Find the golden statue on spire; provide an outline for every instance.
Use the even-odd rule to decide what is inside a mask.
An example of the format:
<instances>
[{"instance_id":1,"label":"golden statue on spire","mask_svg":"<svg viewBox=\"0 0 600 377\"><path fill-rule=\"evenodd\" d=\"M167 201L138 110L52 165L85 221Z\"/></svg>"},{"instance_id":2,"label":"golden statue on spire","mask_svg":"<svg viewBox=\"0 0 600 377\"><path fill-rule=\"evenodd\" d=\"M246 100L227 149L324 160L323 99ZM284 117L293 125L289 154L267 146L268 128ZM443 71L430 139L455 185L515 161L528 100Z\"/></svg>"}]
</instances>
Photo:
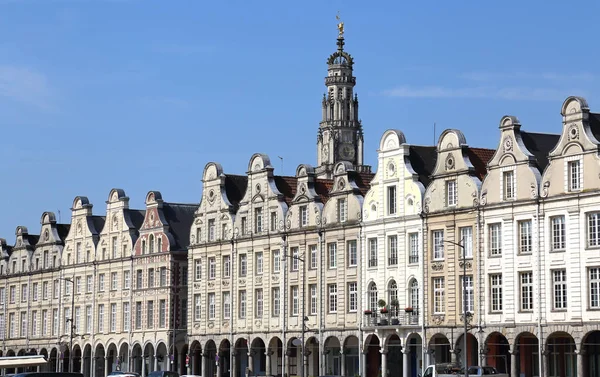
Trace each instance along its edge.
<instances>
[{"instance_id":1,"label":"golden statue on spire","mask_svg":"<svg viewBox=\"0 0 600 377\"><path fill-rule=\"evenodd\" d=\"M343 38L344 32L344 22L339 20L341 20L338 10L338 12L336 16L336 20L340 21L337 25L337 26L339 33L339 38Z\"/></svg>"}]
</instances>

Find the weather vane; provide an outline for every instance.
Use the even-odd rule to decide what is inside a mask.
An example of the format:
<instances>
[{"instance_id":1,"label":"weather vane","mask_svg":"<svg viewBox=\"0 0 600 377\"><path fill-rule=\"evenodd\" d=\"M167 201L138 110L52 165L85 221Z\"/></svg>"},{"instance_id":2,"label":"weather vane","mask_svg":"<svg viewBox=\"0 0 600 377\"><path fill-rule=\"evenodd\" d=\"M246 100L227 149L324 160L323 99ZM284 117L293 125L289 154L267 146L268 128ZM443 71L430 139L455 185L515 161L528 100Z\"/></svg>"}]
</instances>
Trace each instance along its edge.
<instances>
[{"instance_id":1,"label":"weather vane","mask_svg":"<svg viewBox=\"0 0 600 377\"><path fill-rule=\"evenodd\" d=\"M338 11L336 15L336 20L339 21L340 21L337 25L337 27L339 31L339 38L343 38L344 32L344 22L339 20L341 20L339 13L341 13Z\"/></svg>"}]
</instances>

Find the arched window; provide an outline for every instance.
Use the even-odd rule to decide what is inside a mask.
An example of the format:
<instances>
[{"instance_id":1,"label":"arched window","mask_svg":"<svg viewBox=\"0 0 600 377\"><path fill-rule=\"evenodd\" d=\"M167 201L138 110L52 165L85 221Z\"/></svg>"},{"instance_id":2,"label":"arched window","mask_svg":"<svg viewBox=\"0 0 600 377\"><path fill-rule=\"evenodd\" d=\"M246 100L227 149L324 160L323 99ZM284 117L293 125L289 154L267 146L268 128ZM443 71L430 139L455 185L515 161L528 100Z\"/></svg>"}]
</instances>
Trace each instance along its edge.
<instances>
[{"instance_id":1,"label":"arched window","mask_svg":"<svg viewBox=\"0 0 600 377\"><path fill-rule=\"evenodd\" d=\"M151 234L149 237L149 252L151 255L154 251L154 236Z\"/></svg>"},{"instance_id":2,"label":"arched window","mask_svg":"<svg viewBox=\"0 0 600 377\"><path fill-rule=\"evenodd\" d=\"M388 289L388 305L392 305L393 302L398 300L398 289L397 284L394 279L389 282Z\"/></svg>"},{"instance_id":3,"label":"arched window","mask_svg":"<svg viewBox=\"0 0 600 377\"><path fill-rule=\"evenodd\" d=\"M368 294L369 300L368 305L368 309L374 311L374 313L377 309L378 296L376 283L372 282L369 286Z\"/></svg>"},{"instance_id":4,"label":"arched window","mask_svg":"<svg viewBox=\"0 0 600 377\"><path fill-rule=\"evenodd\" d=\"M146 254L146 241L144 240L142 240L141 247L142 251L141 249L142 254Z\"/></svg>"},{"instance_id":5,"label":"arched window","mask_svg":"<svg viewBox=\"0 0 600 377\"><path fill-rule=\"evenodd\" d=\"M158 236L157 239L157 252L162 252L162 236Z\"/></svg>"},{"instance_id":6,"label":"arched window","mask_svg":"<svg viewBox=\"0 0 600 377\"><path fill-rule=\"evenodd\" d=\"M417 280L415 279L414 279L410 281L409 302L410 306L414 309L413 313L417 313L418 312L419 304L419 285Z\"/></svg>"}]
</instances>

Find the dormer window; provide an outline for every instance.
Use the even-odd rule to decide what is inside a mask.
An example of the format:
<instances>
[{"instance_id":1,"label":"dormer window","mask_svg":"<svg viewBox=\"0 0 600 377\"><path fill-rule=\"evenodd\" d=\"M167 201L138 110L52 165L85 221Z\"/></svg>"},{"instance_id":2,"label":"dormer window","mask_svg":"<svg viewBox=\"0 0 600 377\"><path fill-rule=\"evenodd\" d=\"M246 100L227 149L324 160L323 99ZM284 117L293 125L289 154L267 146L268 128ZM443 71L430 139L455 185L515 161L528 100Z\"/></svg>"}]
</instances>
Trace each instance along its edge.
<instances>
[{"instance_id":1,"label":"dormer window","mask_svg":"<svg viewBox=\"0 0 600 377\"><path fill-rule=\"evenodd\" d=\"M308 213L307 206L301 206L300 209L300 215L299 213L300 219L300 226L303 227L307 226L308 224Z\"/></svg>"},{"instance_id":2,"label":"dormer window","mask_svg":"<svg viewBox=\"0 0 600 377\"><path fill-rule=\"evenodd\" d=\"M456 206L457 202L457 189L456 180L447 180L446 183L447 205L448 206Z\"/></svg>"},{"instance_id":3,"label":"dormer window","mask_svg":"<svg viewBox=\"0 0 600 377\"><path fill-rule=\"evenodd\" d=\"M397 203L396 196L396 186L389 186L387 189L387 193L388 211L388 215L395 215L396 213L396 201Z\"/></svg>"},{"instance_id":4,"label":"dormer window","mask_svg":"<svg viewBox=\"0 0 600 377\"><path fill-rule=\"evenodd\" d=\"M346 222L347 220L346 201L346 199L338 199L337 203L338 205L338 218L340 222Z\"/></svg>"},{"instance_id":5,"label":"dormer window","mask_svg":"<svg viewBox=\"0 0 600 377\"><path fill-rule=\"evenodd\" d=\"M582 183L581 164L581 160L568 161L568 191L570 192L577 191L581 190Z\"/></svg>"},{"instance_id":6,"label":"dormer window","mask_svg":"<svg viewBox=\"0 0 600 377\"><path fill-rule=\"evenodd\" d=\"M263 220L263 215L262 208L255 208L254 214L255 226L255 233L261 233L263 230L262 224Z\"/></svg>"},{"instance_id":7,"label":"dormer window","mask_svg":"<svg viewBox=\"0 0 600 377\"><path fill-rule=\"evenodd\" d=\"M22 265L21 272L25 272L26 270L26 260L22 260Z\"/></svg>"},{"instance_id":8,"label":"dormer window","mask_svg":"<svg viewBox=\"0 0 600 377\"><path fill-rule=\"evenodd\" d=\"M277 229L277 212L271 212L270 217L270 228L271 232L275 232Z\"/></svg>"},{"instance_id":9,"label":"dormer window","mask_svg":"<svg viewBox=\"0 0 600 377\"><path fill-rule=\"evenodd\" d=\"M149 252L150 254L154 253L154 236L151 234L149 237Z\"/></svg>"},{"instance_id":10,"label":"dormer window","mask_svg":"<svg viewBox=\"0 0 600 377\"><path fill-rule=\"evenodd\" d=\"M78 242L76 245L76 263L81 263L81 242Z\"/></svg>"},{"instance_id":11,"label":"dormer window","mask_svg":"<svg viewBox=\"0 0 600 377\"><path fill-rule=\"evenodd\" d=\"M515 199L514 171L510 170L512 171L504 171L503 174L503 199L506 200L510 200Z\"/></svg>"},{"instance_id":12,"label":"dormer window","mask_svg":"<svg viewBox=\"0 0 600 377\"><path fill-rule=\"evenodd\" d=\"M142 254L146 254L146 241L144 240L142 240ZM105 249L103 249L103 257L104 259L104 255Z\"/></svg>"},{"instance_id":13,"label":"dormer window","mask_svg":"<svg viewBox=\"0 0 600 377\"><path fill-rule=\"evenodd\" d=\"M208 241L211 242L215 240L215 219L209 219L208 222Z\"/></svg>"}]
</instances>

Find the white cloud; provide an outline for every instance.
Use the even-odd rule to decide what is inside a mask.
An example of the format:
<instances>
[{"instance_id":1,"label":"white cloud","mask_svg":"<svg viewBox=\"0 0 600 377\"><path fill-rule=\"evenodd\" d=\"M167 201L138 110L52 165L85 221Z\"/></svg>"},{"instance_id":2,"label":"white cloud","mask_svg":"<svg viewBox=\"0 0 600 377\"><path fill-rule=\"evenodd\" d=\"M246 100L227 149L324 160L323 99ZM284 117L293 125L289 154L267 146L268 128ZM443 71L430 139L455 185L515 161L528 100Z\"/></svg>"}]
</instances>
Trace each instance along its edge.
<instances>
[{"instance_id":1,"label":"white cloud","mask_svg":"<svg viewBox=\"0 0 600 377\"><path fill-rule=\"evenodd\" d=\"M511 80L535 80L558 81L592 81L598 78L598 75L589 72L567 73L546 72L534 73L521 72L507 73L498 73L478 71L469 72L459 75L459 78L475 81L479 81L481 82L488 81Z\"/></svg>"},{"instance_id":2,"label":"white cloud","mask_svg":"<svg viewBox=\"0 0 600 377\"><path fill-rule=\"evenodd\" d=\"M555 100L561 100L572 94L584 95L580 90L568 90L568 91L551 88L508 87L497 87L487 86L456 88L451 88L439 86L425 86L421 87L401 86L396 88L384 91L384 95L392 97L415 98L481 98L492 99L515 100L536 100L540 101Z\"/></svg>"},{"instance_id":3,"label":"white cloud","mask_svg":"<svg viewBox=\"0 0 600 377\"><path fill-rule=\"evenodd\" d=\"M33 105L45 109L49 109L52 107L50 103L51 92L49 87L47 78L42 74L29 68L9 65L0 65L0 96L11 100Z\"/></svg>"}]
</instances>

